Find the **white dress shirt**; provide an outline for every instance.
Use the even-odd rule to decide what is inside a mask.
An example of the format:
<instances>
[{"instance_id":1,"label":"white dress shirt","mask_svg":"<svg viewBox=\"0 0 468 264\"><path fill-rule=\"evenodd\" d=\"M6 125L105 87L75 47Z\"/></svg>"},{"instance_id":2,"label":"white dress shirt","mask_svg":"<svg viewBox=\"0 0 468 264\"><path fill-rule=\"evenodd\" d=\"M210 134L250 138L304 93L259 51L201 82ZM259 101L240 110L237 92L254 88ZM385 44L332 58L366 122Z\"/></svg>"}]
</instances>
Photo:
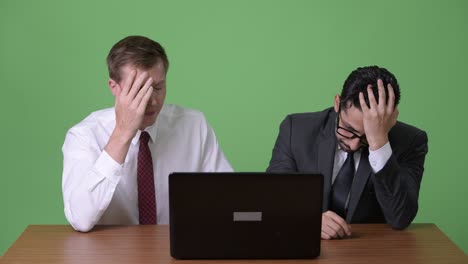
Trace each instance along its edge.
<instances>
[{"instance_id":1,"label":"white dress shirt","mask_svg":"<svg viewBox=\"0 0 468 264\"><path fill-rule=\"evenodd\" d=\"M378 150L373 151L369 149L369 157L368 155L370 165L374 173L376 173L382 169L385 165L392 154L392 150L389 142L388 142ZM334 164L333 168L332 181L333 182L344 163L347 157L348 153L342 150L338 145L337 149L335 152ZM361 150L354 152L355 171L357 171L361 155Z\"/></svg>"},{"instance_id":2,"label":"white dress shirt","mask_svg":"<svg viewBox=\"0 0 468 264\"><path fill-rule=\"evenodd\" d=\"M65 216L74 229L85 232L89 231L97 224L120 224L127 225L139 223L138 204L137 169L137 160L141 130L137 132L131 143L124 163L120 164L110 157L104 149L115 127L115 108L107 108L93 113L72 128L67 132L63 148L63 169L62 186ZM152 155L155 183L158 224L168 224L169 220L168 187L168 175L173 172L231 172L232 168L220 148L213 130L209 125L201 112L174 105L164 105L154 124L146 129L151 138L148 144Z\"/></svg>"},{"instance_id":3,"label":"white dress shirt","mask_svg":"<svg viewBox=\"0 0 468 264\"><path fill-rule=\"evenodd\" d=\"M385 165L391 156L392 155L392 151L389 141L383 146L375 151L369 150L369 155L368 157L370 165L374 173L379 172ZM332 183L334 182L337 176L347 157L348 153L342 150L338 145L337 149L335 152L334 164L333 169L332 179ZM354 152L355 173L358 168L361 155L361 150ZM350 193L348 196L345 206L346 209L347 207Z\"/></svg>"}]
</instances>

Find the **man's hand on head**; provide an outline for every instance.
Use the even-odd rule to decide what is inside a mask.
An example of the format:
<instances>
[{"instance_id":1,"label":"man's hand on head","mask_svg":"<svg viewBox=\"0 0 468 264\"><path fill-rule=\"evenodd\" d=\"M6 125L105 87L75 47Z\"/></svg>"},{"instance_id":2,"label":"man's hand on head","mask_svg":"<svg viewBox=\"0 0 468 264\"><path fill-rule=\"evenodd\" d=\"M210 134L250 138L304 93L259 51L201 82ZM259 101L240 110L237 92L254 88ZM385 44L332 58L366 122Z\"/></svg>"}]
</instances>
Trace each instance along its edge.
<instances>
[{"instance_id":1,"label":"man's hand on head","mask_svg":"<svg viewBox=\"0 0 468 264\"><path fill-rule=\"evenodd\" d=\"M378 104L370 85L367 88L367 92L370 106L368 107L365 101L363 92L359 93L360 104L363 114L363 123L366 136L369 145L369 149L374 151L381 148L383 146L388 142L388 133L390 130L396 123L398 115L398 110L395 104L395 96L393 88L390 83L387 85L388 91L388 103L386 100L386 94L383 82L379 79L377 82L378 88Z\"/></svg>"},{"instance_id":2,"label":"man's hand on head","mask_svg":"<svg viewBox=\"0 0 468 264\"><path fill-rule=\"evenodd\" d=\"M351 227L346 223L347 222L333 211L328 211L322 214L322 219L321 238L324 239L344 238L345 237L351 236Z\"/></svg>"},{"instance_id":3,"label":"man's hand on head","mask_svg":"<svg viewBox=\"0 0 468 264\"><path fill-rule=\"evenodd\" d=\"M142 125L146 107L153 91L153 87L150 85L153 83L153 79L148 77L148 72L143 72L137 75L137 70L132 70L121 84L117 84L115 88L115 103L116 125L112 134L107 144L104 149L114 160L120 164L123 164L129 148L130 142Z\"/></svg>"},{"instance_id":4,"label":"man's hand on head","mask_svg":"<svg viewBox=\"0 0 468 264\"><path fill-rule=\"evenodd\" d=\"M127 139L133 138L140 127L143 121L145 110L152 93L153 89L151 85L153 81L151 77L148 78L148 72L143 72L137 76L136 70L132 70L125 80L117 88L117 92L115 98L116 125L115 130Z\"/></svg>"}]
</instances>

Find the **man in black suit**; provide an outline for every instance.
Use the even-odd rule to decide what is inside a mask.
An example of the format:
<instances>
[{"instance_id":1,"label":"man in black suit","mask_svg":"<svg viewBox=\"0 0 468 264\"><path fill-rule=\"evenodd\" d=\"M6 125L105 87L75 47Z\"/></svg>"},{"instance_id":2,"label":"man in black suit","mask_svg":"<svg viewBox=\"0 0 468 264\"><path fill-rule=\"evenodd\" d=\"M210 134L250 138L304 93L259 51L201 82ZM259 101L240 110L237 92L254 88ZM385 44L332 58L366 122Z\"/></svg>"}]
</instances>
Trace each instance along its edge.
<instances>
[{"instance_id":1,"label":"man in black suit","mask_svg":"<svg viewBox=\"0 0 468 264\"><path fill-rule=\"evenodd\" d=\"M409 225L417 214L419 189L424 169L424 162L428 149L426 132L397 120L400 91L398 83L394 75L384 68L372 66L355 69L344 83L341 94L334 97L334 107L319 112L288 115L282 123L267 172L317 172L324 175L324 192L321 239L341 238L352 235L349 223L371 223L386 222L396 229L404 229Z\"/></svg>"}]
</instances>

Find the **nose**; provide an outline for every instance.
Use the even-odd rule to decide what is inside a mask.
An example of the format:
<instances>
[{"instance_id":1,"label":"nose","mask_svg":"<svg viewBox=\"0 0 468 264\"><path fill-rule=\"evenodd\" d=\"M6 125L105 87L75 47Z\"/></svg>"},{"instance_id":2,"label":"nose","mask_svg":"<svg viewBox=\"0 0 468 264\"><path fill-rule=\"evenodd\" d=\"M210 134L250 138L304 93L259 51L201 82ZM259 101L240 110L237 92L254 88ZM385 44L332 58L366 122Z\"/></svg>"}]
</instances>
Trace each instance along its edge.
<instances>
[{"instance_id":1,"label":"nose","mask_svg":"<svg viewBox=\"0 0 468 264\"><path fill-rule=\"evenodd\" d=\"M148 106L149 105L153 106L157 104L157 96L153 94L152 94L148 102Z\"/></svg>"}]
</instances>

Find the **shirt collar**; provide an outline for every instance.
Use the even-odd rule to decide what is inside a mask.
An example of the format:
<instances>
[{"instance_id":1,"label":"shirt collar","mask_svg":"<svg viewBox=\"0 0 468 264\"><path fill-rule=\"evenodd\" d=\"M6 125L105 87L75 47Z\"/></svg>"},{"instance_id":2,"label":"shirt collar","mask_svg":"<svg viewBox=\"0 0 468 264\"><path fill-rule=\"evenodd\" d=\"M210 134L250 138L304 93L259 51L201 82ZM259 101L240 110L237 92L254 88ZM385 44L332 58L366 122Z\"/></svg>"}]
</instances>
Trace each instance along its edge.
<instances>
[{"instance_id":1,"label":"shirt collar","mask_svg":"<svg viewBox=\"0 0 468 264\"><path fill-rule=\"evenodd\" d=\"M337 144L336 151L338 151L338 152L343 154L347 152L343 150L342 150L339 144ZM352 153L360 153L362 152L362 148L359 149Z\"/></svg>"},{"instance_id":2,"label":"shirt collar","mask_svg":"<svg viewBox=\"0 0 468 264\"><path fill-rule=\"evenodd\" d=\"M152 142L155 142L156 137L157 133L158 122L159 118L156 118L156 120L152 125L145 128L144 131L148 132L149 135ZM141 130L138 130L135 136L132 140L132 144L135 145L139 143L139 139L142 132Z\"/></svg>"}]
</instances>

